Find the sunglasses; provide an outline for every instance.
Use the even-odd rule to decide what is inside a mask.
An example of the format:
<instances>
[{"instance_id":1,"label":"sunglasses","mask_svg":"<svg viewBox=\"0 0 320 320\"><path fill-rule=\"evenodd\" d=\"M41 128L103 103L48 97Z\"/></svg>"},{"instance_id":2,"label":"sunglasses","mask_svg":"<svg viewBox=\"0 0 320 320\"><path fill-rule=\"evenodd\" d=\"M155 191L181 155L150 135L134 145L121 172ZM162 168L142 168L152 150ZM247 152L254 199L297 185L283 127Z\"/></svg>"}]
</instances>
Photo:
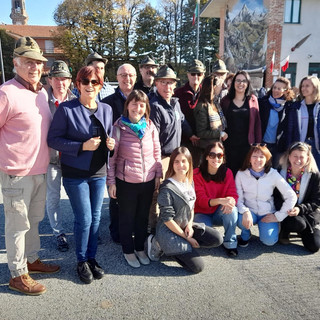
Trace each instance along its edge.
<instances>
[{"instance_id":1,"label":"sunglasses","mask_svg":"<svg viewBox=\"0 0 320 320\"><path fill-rule=\"evenodd\" d=\"M222 153L220 153L210 152L208 155L210 159L214 159L217 158L219 160L223 158L224 154Z\"/></svg>"},{"instance_id":2,"label":"sunglasses","mask_svg":"<svg viewBox=\"0 0 320 320\"><path fill-rule=\"evenodd\" d=\"M311 146L306 143L302 142L298 142L294 143L290 148L289 151L293 150L295 148L304 148L308 150L309 149L311 149Z\"/></svg>"},{"instance_id":3,"label":"sunglasses","mask_svg":"<svg viewBox=\"0 0 320 320\"><path fill-rule=\"evenodd\" d=\"M190 75L194 77L195 76L201 77L203 74L204 73L190 73Z\"/></svg>"},{"instance_id":4,"label":"sunglasses","mask_svg":"<svg viewBox=\"0 0 320 320\"><path fill-rule=\"evenodd\" d=\"M89 85L89 83L91 83L93 87L94 86L100 85L99 81L94 79L93 80L85 79L81 79L80 81L82 85Z\"/></svg>"},{"instance_id":5,"label":"sunglasses","mask_svg":"<svg viewBox=\"0 0 320 320\"><path fill-rule=\"evenodd\" d=\"M268 145L265 143L254 143L250 145L253 147L265 147Z\"/></svg>"}]
</instances>

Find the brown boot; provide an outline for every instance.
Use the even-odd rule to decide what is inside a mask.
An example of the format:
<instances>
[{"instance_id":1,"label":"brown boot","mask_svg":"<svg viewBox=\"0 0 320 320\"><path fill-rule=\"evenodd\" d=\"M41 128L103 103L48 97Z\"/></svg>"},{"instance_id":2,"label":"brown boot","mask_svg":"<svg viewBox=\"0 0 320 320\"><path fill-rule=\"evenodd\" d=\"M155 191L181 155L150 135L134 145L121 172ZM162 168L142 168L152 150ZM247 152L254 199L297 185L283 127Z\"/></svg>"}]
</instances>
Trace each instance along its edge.
<instances>
[{"instance_id":1,"label":"brown boot","mask_svg":"<svg viewBox=\"0 0 320 320\"><path fill-rule=\"evenodd\" d=\"M16 291L29 295L40 295L46 292L46 287L34 280L28 275L30 274L25 274L18 277L12 278L11 277L9 284L9 288Z\"/></svg>"},{"instance_id":2,"label":"brown boot","mask_svg":"<svg viewBox=\"0 0 320 320\"><path fill-rule=\"evenodd\" d=\"M27 264L28 270L30 274L39 273L44 273L46 274L55 273L59 271L60 271L60 266L57 265L45 264L39 259L32 263L27 262Z\"/></svg>"}]
</instances>

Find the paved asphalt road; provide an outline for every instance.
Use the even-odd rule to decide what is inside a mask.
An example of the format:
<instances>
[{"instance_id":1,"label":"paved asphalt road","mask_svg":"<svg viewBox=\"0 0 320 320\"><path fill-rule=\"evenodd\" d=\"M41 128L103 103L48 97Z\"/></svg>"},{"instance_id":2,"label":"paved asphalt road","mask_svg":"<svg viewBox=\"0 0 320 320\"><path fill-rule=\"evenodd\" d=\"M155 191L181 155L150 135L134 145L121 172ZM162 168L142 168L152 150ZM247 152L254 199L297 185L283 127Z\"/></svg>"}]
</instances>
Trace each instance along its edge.
<instances>
[{"instance_id":1,"label":"paved asphalt road","mask_svg":"<svg viewBox=\"0 0 320 320\"><path fill-rule=\"evenodd\" d=\"M44 295L35 297L22 295L8 289L9 273L7 268L4 235L4 220L2 200L0 195L0 320L30 319L77 319L204 319L231 320L235 319L262 320L291 320L320 320L320 253L310 254L304 250L298 238L293 243L286 246L278 244L270 248L261 244L256 236L258 230L253 228L253 236L248 248L239 248L239 257L232 259L227 257L222 248L200 250L205 261L205 270L197 275L192 275L185 271L175 262L167 258L138 269L133 269L126 264L122 255L120 246L111 242L108 230L108 197L104 200L100 234L103 242L99 247L97 259L106 272L106 276L101 280L97 280L89 285L82 284L77 278L72 229L73 214L65 194L61 202L65 215L65 225L71 248L67 253L57 252L47 216L40 225L42 249L39 256L45 261L61 264L61 272L53 275L33 275L35 279L46 285L47 291Z\"/></svg>"}]
</instances>

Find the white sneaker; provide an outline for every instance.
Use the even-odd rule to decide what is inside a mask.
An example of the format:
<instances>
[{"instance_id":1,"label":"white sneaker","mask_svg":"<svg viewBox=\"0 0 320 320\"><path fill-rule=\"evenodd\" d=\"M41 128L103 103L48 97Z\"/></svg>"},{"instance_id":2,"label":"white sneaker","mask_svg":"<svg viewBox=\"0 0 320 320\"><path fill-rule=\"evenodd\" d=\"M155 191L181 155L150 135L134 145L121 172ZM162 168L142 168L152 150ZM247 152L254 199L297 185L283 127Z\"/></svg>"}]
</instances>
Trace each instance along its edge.
<instances>
[{"instance_id":1,"label":"white sneaker","mask_svg":"<svg viewBox=\"0 0 320 320\"><path fill-rule=\"evenodd\" d=\"M124 257L129 265L134 268L139 268L140 266L140 264L135 254L133 253L131 254L124 254Z\"/></svg>"},{"instance_id":2,"label":"white sneaker","mask_svg":"<svg viewBox=\"0 0 320 320\"><path fill-rule=\"evenodd\" d=\"M156 240L154 236L154 235L150 234L147 240L147 250L148 256L151 261L159 261L161 256L163 255L163 251L161 249L159 244Z\"/></svg>"},{"instance_id":3,"label":"white sneaker","mask_svg":"<svg viewBox=\"0 0 320 320\"><path fill-rule=\"evenodd\" d=\"M149 259L145 253L144 251L135 251L135 253L139 261L142 265L148 265L150 264L150 260Z\"/></svg>"}]
</instances>

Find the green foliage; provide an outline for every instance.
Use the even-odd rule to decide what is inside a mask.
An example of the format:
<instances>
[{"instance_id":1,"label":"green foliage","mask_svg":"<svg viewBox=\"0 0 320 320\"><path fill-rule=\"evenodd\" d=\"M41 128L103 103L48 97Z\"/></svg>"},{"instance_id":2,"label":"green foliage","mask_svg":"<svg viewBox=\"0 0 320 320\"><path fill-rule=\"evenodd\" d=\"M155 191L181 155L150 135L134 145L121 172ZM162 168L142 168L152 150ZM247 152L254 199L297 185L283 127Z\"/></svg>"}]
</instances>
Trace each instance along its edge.
<instances>
[{"instance_id":1,"label":"green foliage","mask_svg":"<svg viewBox=\"0 0 320 320\"><path fill-rule=\"evenodd\" d=\"M5 79L6 81L10 79L14 76L13 69L12 53L13 53L15 42L12 37L8 36L5 30L4 29L0 29L0 35L1 41L2 53L4 69ZM2 74L0 69L0 82L2 82Z\"/></svg>"}]
</instances>

